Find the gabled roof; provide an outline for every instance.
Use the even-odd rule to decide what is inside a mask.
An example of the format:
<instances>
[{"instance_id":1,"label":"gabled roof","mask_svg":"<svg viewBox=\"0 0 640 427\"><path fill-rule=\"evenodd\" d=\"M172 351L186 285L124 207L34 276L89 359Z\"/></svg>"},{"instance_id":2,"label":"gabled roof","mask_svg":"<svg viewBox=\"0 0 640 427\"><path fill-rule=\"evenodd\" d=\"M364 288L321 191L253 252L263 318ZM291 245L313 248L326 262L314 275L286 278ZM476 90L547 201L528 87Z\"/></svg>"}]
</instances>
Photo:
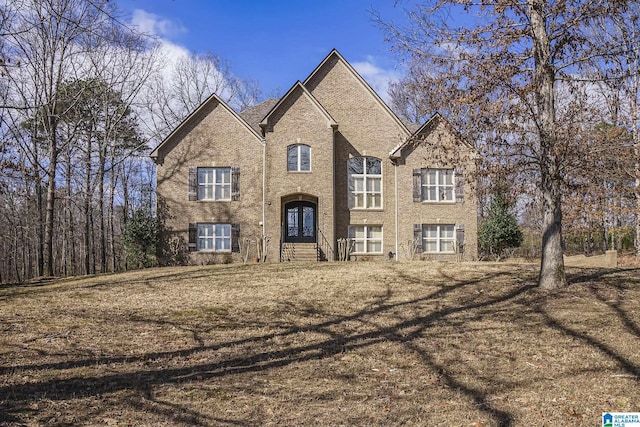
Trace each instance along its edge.
<instances>
[{"instance_id":1,"label":"gabled roof","mask_svg":"<svg viewBox=\"0 0 640 427\"><path fill-rule=\"evenodd\" d=\"M325 109L306 88L300 81L297 81L287 93L277 102L260 123L260 127L264 129L268 126L270 117L277 111L278 111L288 98L292 96L296 90L301 90L304 96L308 98L315 107L327 120L327 125L337 129L338 124Z\"/></svg>"},{"instance_id":2,"label":"gabled roof","mask_svg":"<svg viewBox=\"0 0 640 427\"><path fill-rule=\"evenodd\" d=\"M200 113L214 103L217 103L225 109L260 142L262 142L261 135L255 130L226 103L217 95L214 93L205 100L176 127L150 154L150 157L155 160L158 158L160 149L166 145Z\"/></svg>"},{"instance_id":3,"label":"gabled roof","mask_svg":"<svg viewBox=\"0 0 640 427\"><path fill-rule=\"evenodd\" d=\"M444 123L451 132L455 134L457 138L467 145L470 149L474 150L474 147L452 126L450 122L443 117L440 113L436 112L408 138L393 148L389 154L390 158L400 158L402 149L415 141L417 137L423 134L427 134L436 127L438 123Z\"/></svg>"},{"instance_id":4,"label":"gabled roof","mask_svg":"<svg viewBox=\"0 0 640 427\"><path fill-rule=\"evenodd\" d=\"M354 76L378 102L382 107L392 118L398 125L402 129L406 132L407 135L411 135L411 131L407 127L404 122L400 119L371 87L344 57L334 48L304 81L303 83L306 87L314 76L319 73L330 60L335 57L347 67L347 68Z\"/></svg>"}]
</instances>

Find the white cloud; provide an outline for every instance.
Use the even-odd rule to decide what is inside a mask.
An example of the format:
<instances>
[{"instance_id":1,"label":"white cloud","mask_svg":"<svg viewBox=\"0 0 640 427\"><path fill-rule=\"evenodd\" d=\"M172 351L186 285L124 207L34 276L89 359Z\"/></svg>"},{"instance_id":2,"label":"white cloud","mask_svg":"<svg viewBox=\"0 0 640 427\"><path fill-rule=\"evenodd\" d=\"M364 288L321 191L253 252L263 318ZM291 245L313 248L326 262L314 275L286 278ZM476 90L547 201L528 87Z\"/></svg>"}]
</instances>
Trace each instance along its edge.
<instances>
[{"instance_id":1,"label":"white cloud","mask_svg":"<svg viewBox=\"0 0 640 427\"><path fill-rule=\"evenodd\" d=\"M396 69L387 69L379 67L376 63L375 58L369 56L366 61L359 62L355 62L352 64L355 69L379 95L385 102L389 102L388 88L390 83L400 80L401 75Z\"/></svg>"},{"instance_id":2,"label":"white cloud","mask_svg":"<svg viewBox=\"0 0 640 427\"><path fill-rule=\"evenodd\" d=\"M187 28L180 24L152 13L150 13L140 9L133 10L131 25L137 28L141 32L163 38L170 38L173 36L187 32Z\"/></svg>"}]
</instances>

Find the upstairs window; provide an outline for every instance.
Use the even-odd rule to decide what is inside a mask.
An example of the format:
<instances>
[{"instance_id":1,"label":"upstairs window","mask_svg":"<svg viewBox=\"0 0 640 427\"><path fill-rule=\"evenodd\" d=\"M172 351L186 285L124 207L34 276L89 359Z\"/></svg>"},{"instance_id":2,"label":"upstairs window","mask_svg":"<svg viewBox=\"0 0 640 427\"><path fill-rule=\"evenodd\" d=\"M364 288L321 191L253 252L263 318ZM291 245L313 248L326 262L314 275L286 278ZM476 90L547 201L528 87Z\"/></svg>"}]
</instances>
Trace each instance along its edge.
<instances>
[{"instance_id":1,"label":"upstairs window","mask_svg":"<svg viewBox=\"0 0 640 427\"><path fill-rule=\"evenodd\" d=\"M453 169L423 169L422 197L424 201L437 202L450 202L454 200L454 194Z\"/></svg>"},{"instance_id":2,"label":"upstairs window","mask_svg":"<svg viewBox=\"0 0 640 427\"><path fill-rule=\"evenodd\" d=\"M293 172L309 172L311 164L311 146L300 144L289 146L287 150L287 170Z\"/></svg>"},{"instance_id":3,"label":"upstairs window","mask_svg":"<svg viewBox=\"0 0 640 427\"><path fill-rule=\"evenodd\" d=\"M206 168L200 167L198 170L198 200L231 200L231 168Z\"/></svg>"},{"instance_id":4,"label":"upstairs window","mask_svg":"<svg viewBox=\"0 0 640 427\"><path fill-rule=\"evenodd\" d=\"M382 209L382 183L381 160L373 157L357 157L349 160L348 164L349 186L350 195L349 200L349 207L355 209Z\"/></svg>"},{"instance_id":5,"label":"upstairs window","mask_svg":"<svg viewBox=\"0 0 640 427\"><path fill-rule=\"evenodd\" d=\"M458 170L441 168L425 168L421 169L415 169L413 173L413 197L415 202L460 203L464 202L462 170Z\"/></svg>"},{"instance_id":6,"label":"upstairs window","mask_svg":"<svg viewBox=\"0 0 640 427\"><path fill-rule=\"evenodd\" d=\"M203 201L224 201L239 200L240 196L239 187L240 169L237 167L189 167L189 190L188 195L190 201L202 200Z\"/></svg>"}]
</instances>

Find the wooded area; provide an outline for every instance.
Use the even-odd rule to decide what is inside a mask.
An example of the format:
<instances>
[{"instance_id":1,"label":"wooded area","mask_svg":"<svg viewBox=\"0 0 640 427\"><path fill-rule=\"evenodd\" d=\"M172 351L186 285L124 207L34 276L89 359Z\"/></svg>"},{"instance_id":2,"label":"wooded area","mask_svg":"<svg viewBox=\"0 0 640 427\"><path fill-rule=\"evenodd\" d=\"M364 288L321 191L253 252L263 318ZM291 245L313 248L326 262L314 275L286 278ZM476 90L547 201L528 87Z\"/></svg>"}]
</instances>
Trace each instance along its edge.
<instances>
[{"instance_id":1,"label":"wooded area","mask_svg":"<svg viewBox=\"0 0 640 427\"><path fill-rule=\"evenodd\" d=\"M175 67L168 67L161 41L128 27L114 2L103 0L10 0L0 5L0 135L0 283L21 282L37 276L68 276L127 269L127 259L123 249L122 234L126 223L138 211L152 212L154 208L154 171L147 152L189 113L213 92L240 108L255 102L260 93L255 84L235 78L224 61L210 53L177 58Z\"/></svg>"},{"instance_id":2,"label":"wooded area","mask_svg":"<svg viewBox=\"0 0 640 427\"><path fill-rule=\"evenodd\" d=\"M612 248L634 247L640 256L640 138L638 116L640 89L640 5L632 1L531 0L478 2L446 0L398 4L407 8L409 24L400 27L377 16L373 19L386 31L395 49L406 59L407 73L400 81L391 84L392 108L407 121L420 122L438 110L478 149L481 174L477 177L482 219L487 215L494 183L509 183L519 222L541 243L542 266L539 282L545 288L565 285L562 250L591 253ZM239 110L261 100L258 84L234 77L228 63L211 53L187 55L183 58L166 58L161 41L128 27L113 0L8 0L0 4L0 264L0 283L16 283L40 276L69 276L121 270L128 267L122 236L128 219L147 218L154 209L154 169L146 154L191 111L213 92Z\"/></svg>"}]
</instances>

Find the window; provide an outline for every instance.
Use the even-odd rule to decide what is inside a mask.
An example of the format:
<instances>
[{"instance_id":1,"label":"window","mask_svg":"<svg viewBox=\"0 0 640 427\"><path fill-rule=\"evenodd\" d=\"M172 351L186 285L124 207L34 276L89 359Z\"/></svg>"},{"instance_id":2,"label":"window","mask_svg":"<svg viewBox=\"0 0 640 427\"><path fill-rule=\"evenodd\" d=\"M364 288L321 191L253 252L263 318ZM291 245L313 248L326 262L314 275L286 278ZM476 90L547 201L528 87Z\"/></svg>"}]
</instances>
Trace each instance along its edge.
<instances>
[{"instance_id":1,"label":"window","mask_svg":"<svg viewBox=\"0 0 640 427\"><path fill-rule=\"evenodd\" d=\"M382 183L381 160L373 157L357 157L349 160L348 166L350 193L350 208L361 209L378 209L382 208Z\"/></svg>"},{"instance_id":2,"label":"window","mask_svg":"<svg viewBox=\"0 0 640 427\"><path fill-rule=\"evenodd\" d=\"M307 145L303 145L299 144L289 146L287 152L287 170L295 172L306 172L310 171L311 155L311 148Z\"/></svg>"},{"instance_id":3,"label":"window","mask_svg":"<svg viewBox=\"0 0 640 427\"><path fill-rule=\"evenodd\" d=\"M422 169L422 200L432 202L454 202L454 173L453 169Z\"/></svg>"},{"instance_id":4,"label":"window","mask_svg":"<svg viewBox=\"0 0 640 427\"><path fill-rule=\"evenodd\" d=\"M236 223L232 224L202 223L189 223L189 235L188 247L189 251L220 252L231 252L240 253L240 224Z\"/></svg>"},{"instance_id":5,"label":"window","mask_svg":"<svg viewBox=\"0 0 640 427\"><path fill-rule=\"evenodd\" d=\"M382 253L382 226L349 226L349 237L353 240L354 248L354 253L375 253L379 254Z\"/></svg>"},{"instance_id":6,"label":"window","mask_svg":"<svg viewBox=\"0 0 640 427\"><path fill-rule=\"evenodd\" d=\"M441 225L422 225L422 236L423 242L422 246L425 253L455 253L455 240L454 225Z\"/></svg>"},{"instance_id":7,"label":"window","mask_svg":"<svg viewBox=\"0 0 640 427\"><path fill-rule=\"evenodd\" d=\"M197 170L197 182L198 200L231 200L231 168L207 168L199 167Z\"/></svg>"},{"instance_id":8,"label":"window","mask_svg":"<svg viewBox=\"0 0 640 427\"><path fill-rule=\"evenodd\" d=\"M231 224L219 224L199 223L197 226L197 250L202 251L229 252L231 251Z\"/></svg>"}]
</instances>

